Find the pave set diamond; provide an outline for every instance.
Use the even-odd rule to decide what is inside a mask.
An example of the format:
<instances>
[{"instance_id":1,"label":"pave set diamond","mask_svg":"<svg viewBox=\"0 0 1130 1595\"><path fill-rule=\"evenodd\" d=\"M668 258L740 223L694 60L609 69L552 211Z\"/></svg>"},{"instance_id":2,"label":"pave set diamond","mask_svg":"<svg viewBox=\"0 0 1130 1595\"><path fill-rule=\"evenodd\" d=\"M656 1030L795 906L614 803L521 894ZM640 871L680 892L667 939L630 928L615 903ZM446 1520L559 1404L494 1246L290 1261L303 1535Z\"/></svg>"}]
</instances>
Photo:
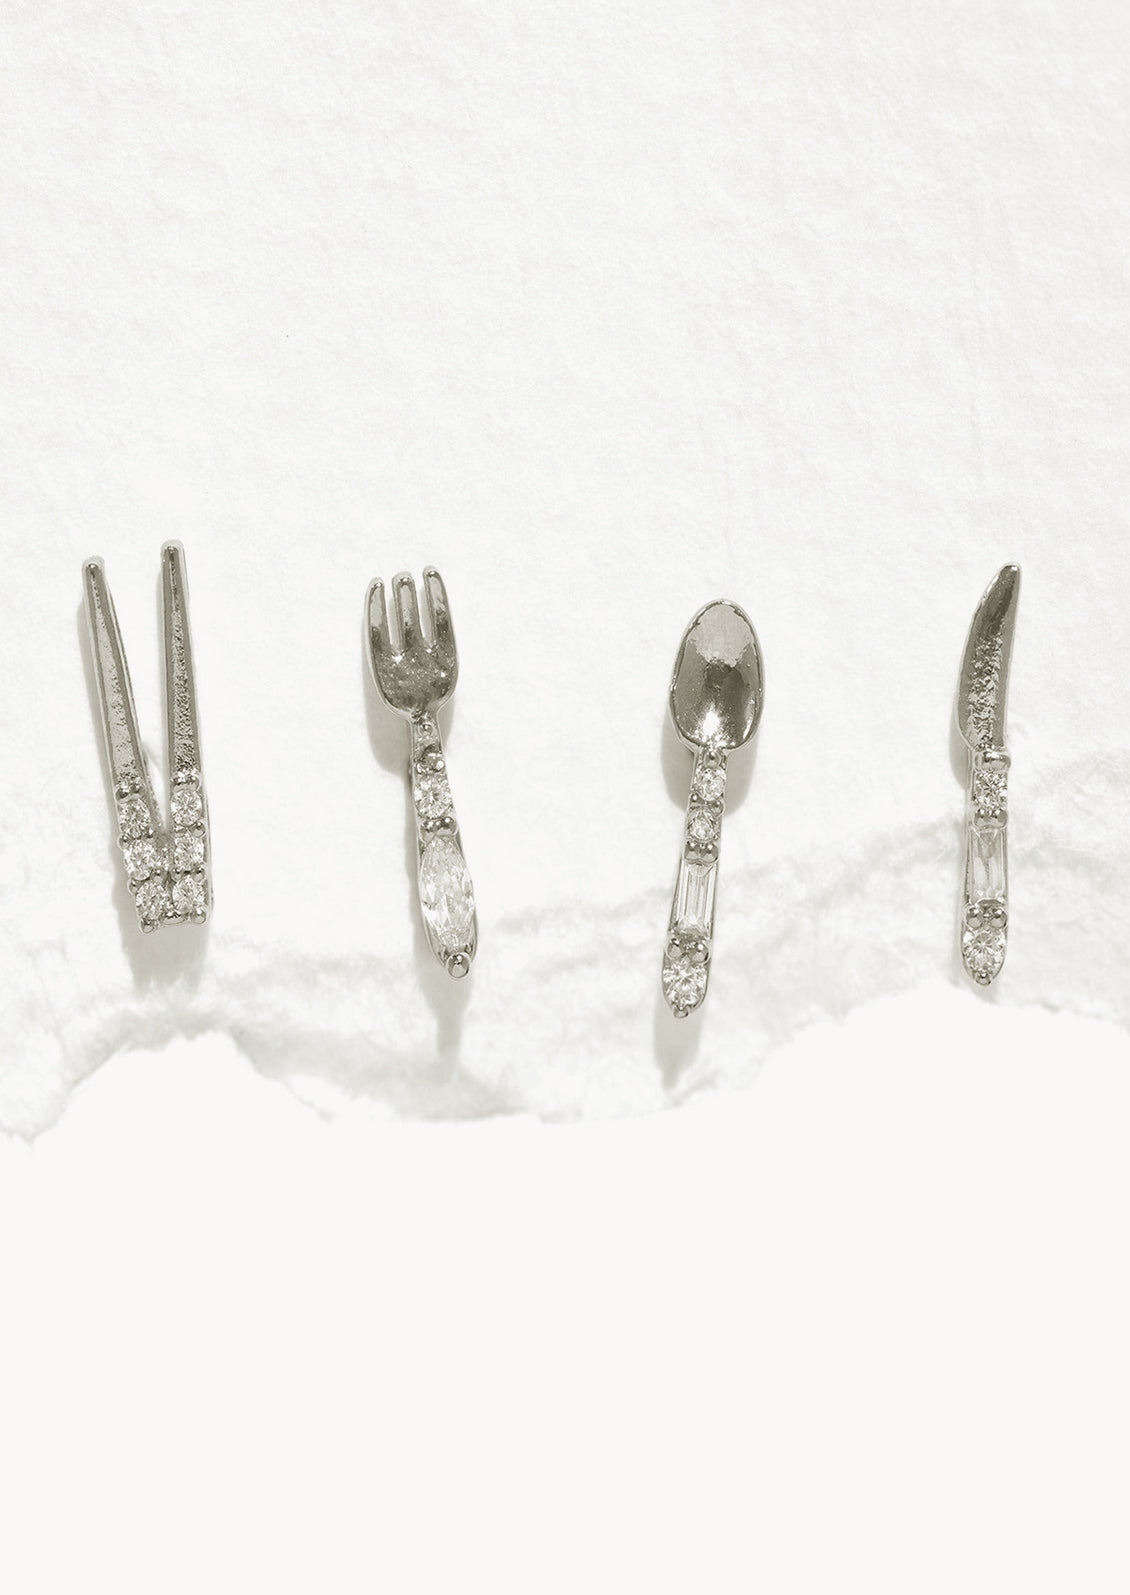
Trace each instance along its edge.
<instances>
[{"instance_id":1,"label":"pave set diamond","mask_svg":"<svg viewBox=\"0 0 1130 1595\"><path fill-rule=\"evenodd\" d=\"M120 845L141 928L151 932L166 923L201 922L207 917L208 897L203 790L198 772L189 772L179 777L171 792L172 832L167 836L153 804L137 783L117 793L116 802Z\"/></svg>"},{"instance_id":2,"label":"pave set diamond","mask_svg":"<svg viewBox=\"0 0 1130 1595\"><path fill-rule=\"evenodd\" d=\"M974 656L969 689L968 709L970 726L978 743L984 745L991 740L996 710L1003 655L1003 644L999 633L984 638L978 643Z\"/></svg>"}]
</instances>

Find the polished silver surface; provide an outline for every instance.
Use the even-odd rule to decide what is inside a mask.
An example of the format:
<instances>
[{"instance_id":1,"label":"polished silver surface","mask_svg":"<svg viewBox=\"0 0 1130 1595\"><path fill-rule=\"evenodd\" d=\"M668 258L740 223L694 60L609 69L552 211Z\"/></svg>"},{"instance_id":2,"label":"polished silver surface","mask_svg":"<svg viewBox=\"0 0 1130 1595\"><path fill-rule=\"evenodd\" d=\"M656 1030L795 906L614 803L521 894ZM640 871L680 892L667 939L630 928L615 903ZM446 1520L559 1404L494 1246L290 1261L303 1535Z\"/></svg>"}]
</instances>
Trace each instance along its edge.
<instances>
[{"instance_id":1,"label":"polished silver surface","mask_svg":"<svg viewBox=\"0 0 1130 1595\"><path fill-rule=\"evenodd\" d=\"M963 655L957 705L958 726L963 739L972 751L1004 745L1007 691L1020 587L1020 567L1006 564L997 574L984 593L974 614Z\"/></svg>"},{"instance_id":2,"label":"polished silver surface","mask_svg":"<svg viewBox=\"0 0 1130 1595\"><path fill-rule=\"evenodd\" d=\"M970 754L966 820L966 846L961 943L965 969L978 984L987 987L1001 970L1007 949L1008 911L1007 844L1009 754L1005 745L1007 691L1020 586L1020 568L1014 564L1002 567L981 598L972 621L963 656L956 707L957 726Z\"/></svg>"},{"instance_id":3,"label":"polished silver surface","mask_svg":"<svg viewBox=\"0 0 1130 1595\"><path fill-rule=\"evenodd\" d=\"M430 567L423 572L424 609L428 632L422 628L416 586L410 573L397 574L392 583L393 615L387 609L383 582L378 578L370 584L366 601L366 630L370 665L377 691L388 707L408 720L410 741L409 768L416 828L419 899L426 934L433 954L454 979L468 974L477 949L477 926L473 886L463 853L436 713L451 698L458 676L457 652L446 591L438 571Z\"/></svg>"},{"instance_id":4,"label":"polished silver surface","mask_svg":"<svg viewBox=\"0 0 1130 1595\"><path fill-rule=\"evenodd\" d=\"M728 755L752 739L759 725L764 692L762 657L754 629L746 613L735 603L718 599L697 612L685 632L677 655L668 698L671 718L679 737L695 754L683 847L671 912L661 978L665 998L676 1017L687 1017L705 998L713 946L715 900Z\"/></svg>"},{"instance_id":5,"label":"polished silver surface","mask_svg":"<svg viewBox=\"0 0 1130 1595\"><path fill-rule=\"evenodd\" d=\"M140 927L148 933L170 923L204 923L210 915L212 900L208 819L199 752L199 736L183 549L179 543L167 543L162 550L162 580L170 799L169 823L159 811L139 730L124 648L102 561L94 557L83 564L85 605L108 764L114 796L119 841Z\"/></svg>"}]
</instances>

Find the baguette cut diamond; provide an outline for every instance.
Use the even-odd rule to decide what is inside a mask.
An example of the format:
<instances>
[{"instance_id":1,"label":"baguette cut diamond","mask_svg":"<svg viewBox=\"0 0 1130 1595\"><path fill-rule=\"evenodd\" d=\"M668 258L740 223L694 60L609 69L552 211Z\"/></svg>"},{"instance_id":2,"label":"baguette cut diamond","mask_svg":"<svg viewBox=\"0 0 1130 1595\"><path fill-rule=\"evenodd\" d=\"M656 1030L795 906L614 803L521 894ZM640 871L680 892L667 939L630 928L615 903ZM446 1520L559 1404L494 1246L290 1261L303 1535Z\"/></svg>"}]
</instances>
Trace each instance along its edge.
<instances>
[{"instance_id":1,"label":"baguette cut diamond","mask_svg":"<svg viewBox=\"0 0 1130 1595\"><path fill-rule=\"evenodd\" d=\"M424 847L419 867L419 886L422 912L430 934L446 952L455 952L467 945L472 937L475 919L475 905L471 878L461 850L451 837L437 836L428 840Z\"/></svg>"}]
</instances>

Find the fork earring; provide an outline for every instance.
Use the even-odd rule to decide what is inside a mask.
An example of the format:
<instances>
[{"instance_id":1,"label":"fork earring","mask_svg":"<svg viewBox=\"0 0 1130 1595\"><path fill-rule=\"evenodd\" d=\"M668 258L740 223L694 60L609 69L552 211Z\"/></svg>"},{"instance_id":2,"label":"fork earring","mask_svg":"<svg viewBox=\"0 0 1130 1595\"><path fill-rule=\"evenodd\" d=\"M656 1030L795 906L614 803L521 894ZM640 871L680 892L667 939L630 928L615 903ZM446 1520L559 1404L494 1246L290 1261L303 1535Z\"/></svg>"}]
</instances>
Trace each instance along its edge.
<instances>
[{"instance_id":1,"label":"fork earring","mask_svg":"<svg viewBox=\"0 0 1130 1595\"><path fill-rule=\"evenodd\" d=\"M468 975L478 942L473 886L461 846L437 718L438 709L453 695L458 673L458 659L446 591L438 571L430 567L423 574L424 602L431 638L422 636L415 583L409 573L399 573L392 583L400 645L393 646L382 580L371 582L366 599L366 627L369 660L377 692L388 707L409 721L410 769L417 841L419 899L427 937L433 954L454 979Z\"/></svg>"},{"instance_id":2,"label":"fork earring","mask_svg":"<svg viewBox=\"0 0 1130 1595\"><path fill-rule=\"evenodd\" d=\"M140 737L130 678L117 619L101 559L92 558L83 565L84 595L107 757L115 801L119 841L141 929L150 933L166 923L206 922L211 910L210 850L207 810L200 764L198 724L183 547L176 541L162 547L163 625L171 823L167 828L157 806L145 752Z\"/></svg>"}]
</instances>

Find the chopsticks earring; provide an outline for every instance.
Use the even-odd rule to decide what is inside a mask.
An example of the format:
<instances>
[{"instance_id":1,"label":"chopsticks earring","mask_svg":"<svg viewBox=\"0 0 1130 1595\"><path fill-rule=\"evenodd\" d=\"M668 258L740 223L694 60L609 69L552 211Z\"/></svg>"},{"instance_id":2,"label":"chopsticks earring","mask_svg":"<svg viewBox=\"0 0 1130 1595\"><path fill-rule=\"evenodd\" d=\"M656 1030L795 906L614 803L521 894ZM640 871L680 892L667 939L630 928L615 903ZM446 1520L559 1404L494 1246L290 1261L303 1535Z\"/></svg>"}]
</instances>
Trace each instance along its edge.
<instances>
[{"instance_id":1,"label":"chopsticks earring","mask_svg":"<svg viewBox=\"0 0 1130 1595\"><path fill-rule=\"evenodd\" d=\"M210 848L207 810L201 770L196 700L183 547L176 541L162 547L162 585L170 823L159 812L139 731L128 666L102 560L94 557L83 565L85 604L107 756L116 809L118 838L141 930L149 933L168 923L205 923L211 910Z\"/></svg>"},{"instance_id":2,"label":"chopsticks earring","mask_svg":"<svg viewBox=\"0 0 1130 1595\"><path fill-rule=\"evenodd\" d=\"M961 947L965 969L977 983L987 987L1000 971L1006 954L1008 917L1007 863L1008 775L1010 759L1005 747L1005 716L1008 681L1020 584L1020 567L1008 564L999 571L980 601L972 621L963 658L956 711L959 731L970 752L969 787L966 814L966 854Z\"/></svg>"}]
</instances>

